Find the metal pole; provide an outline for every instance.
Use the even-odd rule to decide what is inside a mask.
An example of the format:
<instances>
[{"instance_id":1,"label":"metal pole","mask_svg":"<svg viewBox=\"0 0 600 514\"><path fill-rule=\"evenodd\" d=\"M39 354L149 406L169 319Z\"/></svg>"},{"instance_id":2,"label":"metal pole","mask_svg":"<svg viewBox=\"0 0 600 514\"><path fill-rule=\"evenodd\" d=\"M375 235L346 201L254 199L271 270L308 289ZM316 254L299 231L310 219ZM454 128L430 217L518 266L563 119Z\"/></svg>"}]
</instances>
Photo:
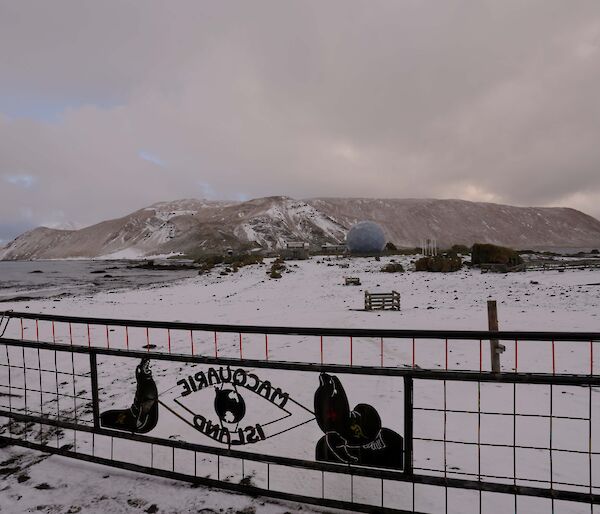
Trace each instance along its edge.
<instances>
[{"instance_id":1,"label":"metal pole","mask_svg":"<svg viewBox=\"0 0 600 514\"><path fill-rule=\"evenodd\" d=\"M491 367L492 372L497 373L501 372L500 355L505 349L505 347L499 343L498 339L490 339ZM489 331L494 332L498 332L498 325L497 304L495 300L488 300L487 304L488 310L488 323Z\"/></svg>"},{"instance_id":2,"label":"metal pole","mask_svg":"<svg viewBox=\"0 0 600 514\"><path fill-rule=\"evenodd\" d=\"M409 376L405 376L404 379L404 473L411 476L413 472L413 378Z\"/></svg>"},{"instance_id":3,"label":"metal pole","mask_svg":"<svg viewBox=\"0 0 600 514\"><path fill-rule=\"evenodd\" d=\"M97 365L97 357L95 352L90 352L90 366L91 388L92 398L93 420L95 428L100 428L100 420L99 405L98 388Z\"/></svg>"}]
</instances>

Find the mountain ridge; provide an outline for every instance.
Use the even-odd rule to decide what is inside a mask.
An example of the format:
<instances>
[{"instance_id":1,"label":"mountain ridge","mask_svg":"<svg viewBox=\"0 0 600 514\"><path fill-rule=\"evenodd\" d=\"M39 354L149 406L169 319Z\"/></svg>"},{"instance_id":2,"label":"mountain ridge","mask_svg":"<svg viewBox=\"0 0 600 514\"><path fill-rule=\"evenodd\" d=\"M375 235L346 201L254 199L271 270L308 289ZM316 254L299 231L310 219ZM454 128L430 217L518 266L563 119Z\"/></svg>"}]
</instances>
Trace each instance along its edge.
<instances>
[{"instance_id":1,"label":"mountain ridge","mask_svg":"<svg viewBox=\"0 0 600 514\"><path fill-rule=\"evenodd\" d=\"M440 246L486 242L521 248L567 247L585 247L600 246L600 221L575 209L564 207L522 207L454 199L386 199L326 197L298 200L285 196L271 196L244 201L216 201L200 199L185 199L156 203L121 217L104 221L76 230L66 230L38 227L19 236L0 250L0 259L11 260L59 258L142 257L151 255L221 251L229 247L237 249L262 248L271 250L284 246L286 241L306 241L312 246L342 242L348 229L357 221L368 219L381 224L388 240L401 247L415 247L426 238L435 238Z\"/></svg>"}]
</instances>

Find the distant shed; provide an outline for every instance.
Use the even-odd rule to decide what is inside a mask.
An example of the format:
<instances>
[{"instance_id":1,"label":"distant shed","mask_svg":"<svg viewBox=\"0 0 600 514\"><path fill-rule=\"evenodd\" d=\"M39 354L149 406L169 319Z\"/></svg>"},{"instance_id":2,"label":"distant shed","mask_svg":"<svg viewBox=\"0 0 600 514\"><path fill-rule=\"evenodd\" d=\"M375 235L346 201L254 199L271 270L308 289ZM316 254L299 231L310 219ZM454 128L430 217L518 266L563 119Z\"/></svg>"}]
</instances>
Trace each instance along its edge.
<instances>
[{"instance_id":1,"label":"distant shed","mask_svg":"<svg viewBox=\"0 0 600 514\"><path fill-rule=\"evenodd\" d=\"M336 244L326 243L321 245L321 249L323 254L328 255L343 255L347 252L347 248L345 244Z\"/></svg>"},{"instance_id":2,"label":"distant shed","mask_svg":"<svg viewBox=\"0 0 600 514\"><path fill-rule=\"evenodd\" d=\"M287 242L285 248L283 252L283 258L291 260L304 260L309 258L309 244L306 242Z\"/></svg>"}]
</instances>

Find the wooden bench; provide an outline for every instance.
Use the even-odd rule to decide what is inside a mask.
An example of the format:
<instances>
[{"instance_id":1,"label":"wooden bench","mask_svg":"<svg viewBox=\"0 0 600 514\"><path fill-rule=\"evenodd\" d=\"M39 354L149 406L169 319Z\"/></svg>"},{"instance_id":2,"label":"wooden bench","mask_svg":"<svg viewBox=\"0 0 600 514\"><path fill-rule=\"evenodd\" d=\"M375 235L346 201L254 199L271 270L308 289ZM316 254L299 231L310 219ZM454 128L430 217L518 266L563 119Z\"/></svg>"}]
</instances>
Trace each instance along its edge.
<instances>
[{"instance_id":1,"label":"wooden bench","mask_svg":"<svg viewBox=\"0 0 600 514\"><path fill-rule=\"evenodd\" d=\"M357 286L361 285L360 278L358 277L345 277L345 285L357 285Z\"/></svg>"},{"instance_id":2,"label":"wooden bench","mask_svg":"<svg viewBox=\"0 0 600 514\"><path fill-rule=\"evenodd\" d=\"M390 293L370 293L365 290L365 310L384 310L388 309L393 310L400 310L400 293L393 291Z\"/></svg>"}]
</instances>

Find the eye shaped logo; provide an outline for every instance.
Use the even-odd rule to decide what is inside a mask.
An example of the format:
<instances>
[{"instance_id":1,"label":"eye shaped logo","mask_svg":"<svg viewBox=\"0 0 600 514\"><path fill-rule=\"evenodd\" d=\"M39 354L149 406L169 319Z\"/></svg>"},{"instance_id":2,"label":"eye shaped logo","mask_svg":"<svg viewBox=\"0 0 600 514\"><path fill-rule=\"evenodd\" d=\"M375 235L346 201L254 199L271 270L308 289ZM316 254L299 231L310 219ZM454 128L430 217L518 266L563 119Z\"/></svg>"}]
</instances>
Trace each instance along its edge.
<instances>
[{"instance_id":1,"label":"eye shaped logo","mask_svg":"<svg viewBox=\"0 0 600 514\"><path fill-rule=\"evenodd\" d=\"M168 407L163 394L161 404L200 433L218 443L230 446L252 444L262 441L291 430L315 419L314 413L293 399L288 392L244 368L232 368L228 366L205 368L179 380L176 389L170 391L174 405Z\"/></svg>"}]
</instances>

